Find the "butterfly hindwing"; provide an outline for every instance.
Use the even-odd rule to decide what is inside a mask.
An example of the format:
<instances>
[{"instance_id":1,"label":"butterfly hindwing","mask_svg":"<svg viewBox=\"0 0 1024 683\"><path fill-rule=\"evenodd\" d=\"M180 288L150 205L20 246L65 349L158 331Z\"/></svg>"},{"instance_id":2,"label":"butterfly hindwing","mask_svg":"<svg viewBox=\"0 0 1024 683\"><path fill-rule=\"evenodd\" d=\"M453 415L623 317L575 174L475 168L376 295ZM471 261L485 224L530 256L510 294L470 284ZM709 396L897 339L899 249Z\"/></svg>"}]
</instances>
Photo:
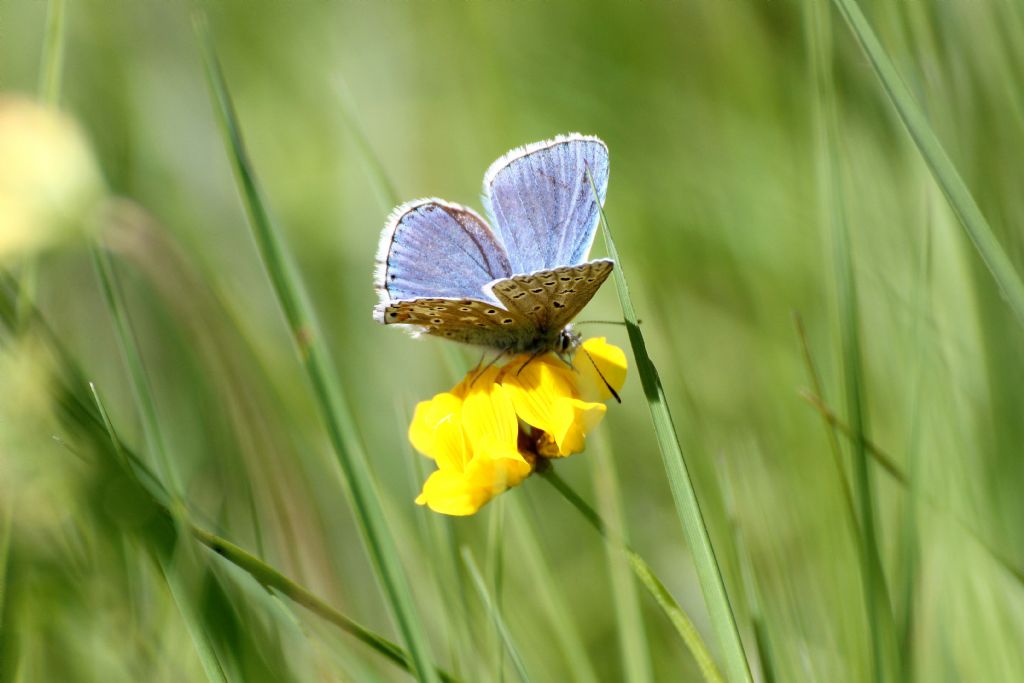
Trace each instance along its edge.
<instances>
[{"instance_id":1,"label":"butterfly hindwing","mask_svg":"<svg viewBox=\"0 0 1024 683\"><path fill-rule=\"evenodd\" d=\"M609 167L607 146L596 137L571 134L513 150L492 164L484 179L484 201L496 232L508 252L512 273L526 273L580 263L587 258L595 234L600 208L606 195ZM587 176L588 172L593 179L596 193Z\"/></svg>"},{"instance_id":2,"label":"butterfly hindwing","mask_svg":"<svg viewBox=\"0 0 1024 683\"><path fill-rule=\"evenodd\" d=\"M607 259L601 259L574 266L566 266L515 276L490 283L488 287L496 299L511 312L530 320L539 330L559 330L569 323L588 303L612 271L615 262Z\"/></svg>"},{"instance_id":3,"label":"butterfly hindwing","mask_svg":"<svg viewBox=\"0 0 1024 683\"><path fill-rule=\"evenodd\" d=\"M502 349L523 347L523 340L532 338L537 328L531 320L514 311L506 310L496 304L475 299L421 298L417 299L393 302L381 308L382 319L385 324L411 325L426 334L464 343Z\"/></svg>"}]
</instances>

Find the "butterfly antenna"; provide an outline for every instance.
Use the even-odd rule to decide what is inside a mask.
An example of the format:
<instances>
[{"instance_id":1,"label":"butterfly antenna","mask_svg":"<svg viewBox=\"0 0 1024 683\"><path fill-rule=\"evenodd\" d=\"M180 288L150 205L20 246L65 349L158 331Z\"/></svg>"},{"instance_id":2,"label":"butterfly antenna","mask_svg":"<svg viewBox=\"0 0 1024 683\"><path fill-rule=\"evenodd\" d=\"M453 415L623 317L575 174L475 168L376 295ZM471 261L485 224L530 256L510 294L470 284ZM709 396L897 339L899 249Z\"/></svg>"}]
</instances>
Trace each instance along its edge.
<instances>
[{"instance_id":1,"label":"butterfly antenna","mask_svg":"<svg viewBox=\"0 0 1024 683\"><path fill-rule=\"evenodd\" d=\"M581 349L586 355L600 378L606 387L618 403L623 403L618 393L610 384L603 374L590 353L586 349L581 347Z\"/></svg>"},{"instance_id":2,"label":"butterfly antenna","mask_svg":"<svg viewBox=\"0 0 1024 683\"><path fill-rule=\"evenodd\" d=\"M577 321L573 323L573 325L596 324L601 324L616 325L625 326L628 324L624 321L602 320L585 320L583 321ZM637 319L637 324L641 324L642 320Z\"/></svg>"}]
</instances>

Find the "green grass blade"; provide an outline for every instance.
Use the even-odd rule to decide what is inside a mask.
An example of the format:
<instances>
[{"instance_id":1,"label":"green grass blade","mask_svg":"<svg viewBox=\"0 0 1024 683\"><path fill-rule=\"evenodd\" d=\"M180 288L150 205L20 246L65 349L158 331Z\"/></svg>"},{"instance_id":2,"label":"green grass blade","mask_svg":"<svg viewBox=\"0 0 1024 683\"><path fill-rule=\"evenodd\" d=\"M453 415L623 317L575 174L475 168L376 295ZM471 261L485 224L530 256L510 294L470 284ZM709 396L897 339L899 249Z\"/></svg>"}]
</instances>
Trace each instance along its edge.
<instances>
[{"instance_id":1,"label":"green grass blade","mask_svg":"<svg viewBox=\"0 0 1024 683\"><path fill-rule=\"evenodd\" d=\"M64 58L66 27L66 0L51 0L48 4L45 33L41 58L37 90L39 100L46 105L56 107L60 97ZM25 259L20 276L18 305L17 305L19 325L24 324L27 312L36 299L39 263L37 255L30 255Z\"/></svg>"},{"instance_id":2,"label":"green grass blade","mask_svg":"<svg viewBox=\"0 0 1024 683\"><path fill-rule=\"evenodd\" d=\"M60 95L65 49L66 0L50 0L47 11L46 28L38 87L38 91L41 101L49 105L56 105Z\"/></svg>"},{"instance_id":3,"label":"green grass blade","mask_svg":"<svg viewBox=\"0 0 1024 683\"><path fill-rule=\"evenodd\" d=\"M627 556L622 550L608 542L605 546L611 584L612 602L615 609L617 630L623 665L623 677L631 683L652 683L654 679L651 658L651 650L636 584L630 575L632 570ZM598 508L604 512L604 518L612 533L628 545L630 541L622 504L621 488L615 460L612 455L606 432L600 432L595 439L588 438L588 447L593 447L596 466L592 468L593 486Z\"/></svg>"},{"instance_id":4,"label":"green grass blade","mask_svg":"<svg viewBox=\"0 0 1024 683\"><path fill-rule=\"evenodd\" d=\"M129 374L131 389L141 420L148 450L156 459L162 477L174 500L180 499L181 491L177 473L167 452L159 426L156 409L140 352L129 320L126 306L117 279L113 263L106 249L95 244L91 251L95 268L108 309L114 321L119 346Z\"/></svg>"},{"instance_id":5,"label":"green grass blade","mask_svg":"<svg viewBox=\"0 0 1024 683\"><path fill-rule=\"evenodd\" d=\"M543 607L560 650L564 655L574 683L595 683L599 680L590 661L585 644L563 592L559 590L560 579L552 570L537 535L534 523L518 497L509 497L511 520L510 527L519 539L518 550L515 554L516 562L526 570L530 584L537 593L538 601Z\"/></svg>"},{"instance_id":6,"label":"green grass blade","mask_svg":"<svg viewBox=\"0 0 1024 683\"><path fill-rule=\"evenodd\" d=\"M609 256L616 262L615 281L637 369L650 410L663 463L677 510L695 565L705 600L724 658L728 679L735 682L752 680L748 663L734 613L678 439L662 385L656 368L649 356L629 292L622 265L609 228L606 216L601 210L601 223Z\"/></svg>"},{"instance_id":7,"label":"green grass blade","mask_svg":"<svg viewBox=\"0 0 1024 683\"><path fill-rule=\"evenodd\" d=\"M811 73L815 87L817 166L825 221L831 230L843 382L849 423L852 431L852 483L859 529L857 537L867 626L869 637L873 680L880 682L890 678L893 670L889 665L889 655L899 654L888 643L895 630L884 573L881 566L875 519L875 494L866 446L868 428L866 407L867 403L860 336L858 299L849 226L846 219L845 200L839 166L841 152L838 145L839 125L835 104L831 67L831 28L827 13L811 2L808 36L811 49Z\"/></svg>"},{"instance_id":8,"label":"green grass blade","mask_svg":"<svg viewBox=\"0 0 1024 683\"><path fill-rule=\"evenodd\" d=\"M172 565L160 559L159 566L163 577L170 591L173 600L183 618L187 630L207 679L213 683L227 683L227 677L218 659L204 625L197 612L182 578Z\"/></svg>"},{"instance_id":9,"label":"green grass blade","mask_svg":"<svg viewBox=\"0 0 1024 683\"><path fill-rule=\"evenodd\" d=\"M1020 323L1024 325L1024 284L1010 259L999 242L959 173L932 129L926 116L899 75L894 65L855 0L833 0L836 6L847 23L871 64L884 90L932 173L937 183L973 244L995 280L1008 304Z\"/></svg>"},{"instance_id":10,"label":"green grass blade","mask_svg":"<svg viewBox=\"0 0 1024 683\"><path fill-rule=\"evenodd\" d=\"M504 582L504 554L506 538L505 525L505 499L501 498L491 506L487 540L487 566L493 592L495 608L500 612L503 608ZM501 638L500 633L495 629L494 638L497 651L494 680L498 683L503 683L504 679L505 661L504 651L500 648Z\"/></svg>"},{"instance_id":11,"label":"green grass blade","mask_svg":"<svg viewBox=\"0 0 1024 683\"><path fill-rule=\"evenodd\" d=\"M860 544L860 532L857 519L856 507L854 503L843 463L841 449L834 424L825 419L824 423L837 478L837 483L842 492L846 517L851 527L851 532ZM799 314L794 313L793 319L801 349L802 359L815 395L824 396L824 389L816 366L813 359L802 318Z\"/></svg>"},{"instance_id":12,"label":"green grass blade","mask_svg":"<svg viewBox=\"0 0 1024 683\"><path fill-rule=\"evenodd\" d=\"M483 577L477 566L469 549L463 546L462 551L462 558L480 598L496 627L515 670L522 683L529 683L531 679L520 654L513 640L510 632L496 605L489 594Z\"/></svg>"},{"instance_id":13,"label":"green grass blade","mask_svg":"<svg viewBox=\"0 0 1024 683\"><path fill-rule=\"evenodd\" d=\"M597 512L585 501L550 467L541 472L541 476L559 492L602 536L606 541L617 546L625 555L629 565L633 572L669 619L696 661L703 674L704 680L710 683L721 683L722 677L704 641L688 616L643 558L620 539L614 536L611 530Z\"/></svg>"},{"instance_id":14,"label":"green grass blade","mask_svg":"<svg viewBox=\"0 0 1024 683\"><path fill-rule=\"evenodd\" d=\"M4 504L3 518L0 522L1 527L0 532L0 629L4 628L3 620L5 600L8 591L7 582L7 573L13 527L14 511L14 498L9 498Z\"/></svg>"},{"instance_id":15,"label":"green grass blade","mask_svg":"<svg viewBox=\"0 0 1024 683\"><path fill-rule=\"evenodd\" d=\"M216 114L248 215L250 226L266 270L311 384L320 411L366 546L400 632L410 651L417 676L423 681L437 681L428 644L380 502L375 493L361 440L329 357L302 283L284 247L283 242L268 212L245 149L236 115L205 23L200 17L194 24L204 51L205 67Z\"/></svg>"},{"instance_id":16,"label":"green grass blade","mask_svg":"<svg viewBox=\"0 0 1024 683\"><path fill-rule=\"evenodd\" d=\"M34 307L30 319L40 333L40 338L55 355L66 381L70 381L69 391L76 400L74 406L66 405L68 417L89 434L98 432L109 441L121 470L144 490L167 518L171 518L170 497L163 483L149 469L140 457L119 440L97 389L85 381L84 375ZM188 531L199 541L229 562L247 573L260 584L285 596L374 649L411 673L410 657L401 647L350 619L303 586L240 547L188 520ZM17 291L8 278L0 277L0 322L13 331L16 322L15 303ZM438 669L438 677L446 683L459 683L459 679L444 671ZM84 399L86 393L91 397L91 403Z\"/></svg>"},{"instance_id":17,"label":"green grass blade","mask_svg":"<svg viewBox=\"0 0 1024 683\"><path fill-rule=\"evenodd\" d=\"M405 670L412 672L411 657L400 646L364 627L329 605L306 588L286 576L273 567L229 541L193 524L190 529L194 537L213 551L247 573L260 584L276 591L359 640ZM437 676L446 683L458 683L456 678L438 669Z\"/></svg>"},{"instance_id":18,"label":"green grass blade","mask_svg":"<svg viewBox=\"0 0 1024 683\"><path fill-rule=\"evenodd\" d=\"M108 308L115 323L116 333L123 358L128 368L133 396L142 421L143 429L149 449L157 457L164 481L169 483L172 499L172 517L180 529L184 524L180 484L161 435L154 402L143 363L130 322L127 310L109 254L100 246L94 245L92 252L94 263ZM227 683L227 677L214 649L209 635L190 599L185 580L179 571L179 562L170 557L156 557L161 574L181 615L207 679L213 683ZM111 427L109 434L117 453L121 453L116 436ZM180 559L181 566L191 559L186 551ZM110 426L109 419L104 418L105 426Z\"/></svg>"},{"instance_id":19,"label":"green grass blade","mask_svg":"<svg viewBox=\"0 0 1024 683\"><path fill-rule=\"evenodd\" d=\"M936 510L951 516L958 526L990 555L1019 583L1024 587L1024 570L962 517L933 496L922 491L921 486L913 484L911 479L888 453L868 438L865 442L865 449L875 463L912 496ZM837 416L834 411L817 396L804 392L802 397L843 435L852 442L854 437L851 428Z\"/></svg>"}]
</instances>

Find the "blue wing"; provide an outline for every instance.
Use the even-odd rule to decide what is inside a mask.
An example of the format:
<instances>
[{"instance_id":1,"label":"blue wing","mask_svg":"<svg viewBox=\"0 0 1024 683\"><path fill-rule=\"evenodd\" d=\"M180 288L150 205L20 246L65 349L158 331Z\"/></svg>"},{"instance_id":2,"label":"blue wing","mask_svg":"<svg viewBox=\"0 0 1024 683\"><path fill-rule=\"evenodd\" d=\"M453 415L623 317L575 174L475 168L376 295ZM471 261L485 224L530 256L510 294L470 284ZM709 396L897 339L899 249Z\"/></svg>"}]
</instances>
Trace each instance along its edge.
<instances>
[{"instance_id":1,"label":"blue wing","mask_svg":"<svg viewBox=\"0 0 1024 683\"><path fill-rule=\"evenodd\" d=\"M401 205L394 210L382 232L377 257L375 281L382 307L394 301L424 298L484 298L483 285L511 274L509 260L504 247L483 218L469 208L435 199L424 199Z\"/></svg>"},{"instance_id":2,"label":"blue wing","mask_svg":"<svg viewBox=\"0 0 1024 683\"><path fill-rule=\"evenodd\" d=\"M513 150L495 162L485 175L483 200L498 235L506 247L513 273L520 274L562 266L579 264L587 258L599 218L599 210L605 199L609 170L607 146L596 137L571 134ZM588 169L597 188L597 199L586 175Z\"/></svg>"}]
</instances>

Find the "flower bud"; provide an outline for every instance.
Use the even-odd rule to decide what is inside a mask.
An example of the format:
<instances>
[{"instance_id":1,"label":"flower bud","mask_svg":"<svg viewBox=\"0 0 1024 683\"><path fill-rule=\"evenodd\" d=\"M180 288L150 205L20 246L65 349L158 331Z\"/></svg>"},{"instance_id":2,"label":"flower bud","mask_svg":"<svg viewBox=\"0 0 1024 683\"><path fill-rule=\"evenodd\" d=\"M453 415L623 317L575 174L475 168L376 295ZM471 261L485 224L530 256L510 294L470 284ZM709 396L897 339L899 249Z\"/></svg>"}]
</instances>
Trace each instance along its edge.
<instances>
[{"instance_id":1,"label":"flower bud","mask_svg":"<svg viewBox=\"0 0 1024 683\"><path fill-rule=\"evenodd\" d=\"M103 183L90 147L77 124L65 114L23 97L0 95L0 261L36 252L59 242L87 227L89 214L103 194Z\"/></svg>"}]
</instances>

